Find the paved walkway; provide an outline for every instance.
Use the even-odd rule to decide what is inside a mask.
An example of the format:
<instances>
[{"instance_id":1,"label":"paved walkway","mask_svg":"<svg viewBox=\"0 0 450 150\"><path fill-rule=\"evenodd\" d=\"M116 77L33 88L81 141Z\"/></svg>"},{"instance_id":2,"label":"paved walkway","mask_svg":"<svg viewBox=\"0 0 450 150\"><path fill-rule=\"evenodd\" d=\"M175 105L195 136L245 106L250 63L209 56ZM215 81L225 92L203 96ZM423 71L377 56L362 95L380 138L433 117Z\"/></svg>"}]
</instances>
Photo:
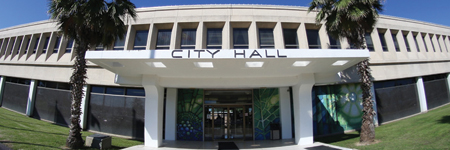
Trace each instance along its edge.
<instances>
[{"instance_id":1,"label":"paved walkway","mask_svg":"<svg viewBox=\"0 0 450 150\"><path fill-rule=\"evenodd\" d=\"M313 144L309 145L300 146L296 145L293 139L289 139L285 140L274 140L252 141L233 141L240 150L250 149L248 150L271 150L269 149L278 150L350 150L349 148L345 148L317 142ZM161 147L157 148L144 147L143 145L139 145L123 149L126 150L163 150L188 149L192 150L193 149L206 149L215 150L219 149L217 141L212 142L182 141L164 141ZM223 142L228 142L227 140Z\"/></svg>"}]
</instances>

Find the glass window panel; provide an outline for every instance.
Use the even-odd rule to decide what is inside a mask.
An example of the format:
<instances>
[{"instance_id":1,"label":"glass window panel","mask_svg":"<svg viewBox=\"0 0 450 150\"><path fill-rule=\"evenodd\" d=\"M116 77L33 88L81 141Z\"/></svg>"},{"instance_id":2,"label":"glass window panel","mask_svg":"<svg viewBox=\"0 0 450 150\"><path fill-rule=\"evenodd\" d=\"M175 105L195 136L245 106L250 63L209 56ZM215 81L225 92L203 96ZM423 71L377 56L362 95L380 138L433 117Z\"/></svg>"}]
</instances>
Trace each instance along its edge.
<instances>
[{"instance_id":1,"label":"glass window panel","mask_svg":"<svg viewBox=\"0 0 450 150\"><path fill-rule=\"evenodd\" d=\"M104 92L105 87L101 86L92 86L91 88L91 92L94 93L104 93L105 91Z\"/></svg>"},{"instance_id":2,"label":"glass window panel","mask_svg":"<svg viewBox=\"0 0 450 150\"><path fill-rule=\"evenodd\" d=\"M425 48L426 48L426 52L428 52L427 42L426 41L426 37L425 36L427 35L423 36L422 36Z\"/></svg>"},{"instance_id":3,"label":"glass window panel","mask_svg":"<svg viewBox=\"0 0 450 150\"><path fill-rule=\"evenodd\" d=\"M420 49L417 41L417 37L418 39L417 34L414 38L414 40L416 47L417 51L420 52Z\"/></svg>"},{"instance_id":4,"label":"glass window panel","mask_svg":"<svg viewBox=\"0 0 450 150\"><path fill-rule=\"evenodd\" d=\"M47 82L45 81L39 81L38 84L39 87L46 87Z\"/></svg>"},{"instance_id":5,"label":"glass window panel","mask_svg":"<svg viewBox=\"0 0 450 150\"><path fill-rule=\"evenodd\" d=\"M70 38L68 41L66 48L65 54L66 53L70 53L72 50L73 45L74 41L74 39Z\"/></svg>"},{"instance_id":6,"label":"glass window panel","mask_svg":"<svg viewBox=\"0 0 450 150\"><path fill-rule=\"evenodd\" d=\"M20 50L22 42L22 39L20 39L18 43L18 48L16 52L16 54L18 54Z\"/></svg>"},{"instance_id":7,"label":"glass window panel","mask_svg":"<svg viewBox=\"0 0 450 150\"><path fill-rule=\"evenodd\" d=\"M341 49L340 41L335 39L329 35L330 47L330 49Z\"/></svg>"},{"instance_id":8,"label":"glass window panel","mask_svg":"<svg viewBox=\"0 0 450 150\"><path fill-rule=\"evenodd\" d=\"M389 51L388 50L386 42L384 35L384 33L379 33L380 43L381 41L383 51L385 52Z\"/></svg>"},{"instance_id":9,"label":"glass window panel","mask_svg":"<svg viewBox=\"0 0 450 150\"><path fill-rule=\"evenodd\" d=\"M181 49L193 49L195 48L196 34L196 29L183 29L181 35Z\"/></svg>"},{"instance_id":10,"label":"glass window panel","mask_svg":"<svg viewBox=\"0 0 450 150\"><path fill-rule=\"evenodd\" d=\"M15 40L12 40L11 49L10 48L10 53L11 55L14 49Z\"/></svg>"},{"instance_id":11,"label":"glass window panel","mask_svg":"<svg viewBox=\"0 0 450 150\"><path fill-rule=\"evenodd\" d=\"M148 33L150 31L146 30L137 30L136 33L134 44L134 45L133 49L136 50L144 50L146 47L147 43Z\"/></svg>"},{"instance_id":12,"label":"glass window panel","mask_svg":"<svg viewBox=\"0 0 450 150\"><path fill-rule=\"evenodd\" d=\"M57 53L59 49L60 43L61 38L60 37L56 37L55 45L54 48L53 53Z\"/></svg>"},{"instance_id":13,"label":"glass window panel","mask_svg":"<svg viewBox=\"0 0 450 150\"><path fill-rule=\"evenodd\" d=\"M222 29L220 28L216 28L218 29L208 29L207 32L207 48L210 49L221 49L222 47Z\"/></svg>"},{"instance_id":14,"label":"glass window panel","mask_svg":"<svg viewBox=\"0 0 450 150\"><path fill-rule=\"evenodd\" d=\"M114 45L113 50L124 50L124 47L126 35L122 36L125 38L121 39L118 37L117 37L115 42Z\"/></svg>"},{"instance_id":15,"label":"glass window panel","mask_svg":"<svg viewBox=\"0 0 450 150\"><path fill-rule=\"evenodd\" d=\"M106 87L106 94L122 95L126 94L125 93L125 89L124 88L116 87Z\"/></svg>"},{"instance_id":16,"label":"glass window panel","mask_svg":"<svg viewBox=\"0 0 450 150\"><path fill-rule=\"evenodd\" d=\"M28 39L28 40L25 46L26 46L25 49L24 54L26 54L28 50L31 39Z\"/></svg>"},{"instance_id":17,"label":"glass window panel","mask_svg":"<svg viewBox=\"0 0 450 150\"><path fill-rule=\"evenodd\" d=\"M319 49L321 48L321 44L319 34L319 30L312 29L308 29L306 30L307 32L307 37L309 48L310 49Z\"/></svg>"},{"instance_id":18,"label":"glass window panel","mask_svg":"<svg viewBox=\"0 0 450 150\"><path fill-rule=\"evenodd\" d=\"M407 52L411 52L410 46L407 38L407 35L403 35L403 36L407 50Z\"/></svg>"},{"instance_id":19,"label":"glass window panel","mask_svg":"<svg viewBox=\"0 0 450 150\"><path fill-rule=\"evenodd\" d=\"M40 43L40 38L36 38L35 45L34 44L33 54L35 54L38 47L39 41Z\"/></svg>"},{"instance_id":20,"label":"glass window panel","mask_svg":"<svg viewBox=\"0 0 450 150\"><path fill-rule=\"evenodd\" d=\"M375 51L374 48L373 40L372 39L370 33L365 33L365 38L367 46L367 47L369 50L370 51Z\"/></svg>"},{"instance_id":21,"label":"glass window panel","mask_svg":"<svg viewBox=\"0 0 450 150\"><path fill-rule=\"evenodd\" d=\"M127 88L126 91L126 95L135 96L145 96L145 90L142 88Z\"/></svg>"},{"instance_id":22,"label":"glass window panel","mask_svg":"<svg viewBox=\"0 0 450 150\"><path fill-rule=\"evenodd\" d=\"M248 49L248 29L246 28L234 28L233 31L233 42L234 48L239 49Z\"/></svg>"},{"instance_id":23,"label":"glass window panel","mask_svg":"<svg viewBox=\"0 0 450 150\"><path fill-rule=\"evenodd\" d=\"M100 44L95 47L95 51L103 51L104 49L104 48L102 44Z\"/></svg>"},{"instance_id":24,"label":"glass window panel","mask_svg":"<svg viewBox=\"0 0 450 150\"><path fill-rule=\"evenodd\" d=\"M285 48L288 49L297 49L298 47L298 43L297 30L295 29L283 29L283 35L285 44Z\"/></svg>"},{"instance_id":25,"label":"glass window panel","mask_svg":"<svg viewBox=\"0 0 450 150\"><path fill-rule=\"evenodd\" d=\"M46 53L50 39L50 37L46 37L45 44L44 42L44 47L42 53Z\"/></svg>"},{"instance_id":26,"label":"glass window panel","mask_svg":"<svg viewBox=\"0 0 450 150\"><path fill-rule=\"evenodd\" d=\"M397 34L391 34L394 44L396 52L400 52L400 50L398 42L396 35Z\"/></svg>"},{"instance_id":27,"label":"glass window panel","mask_svg":"<svg viewBox=\"0 0 450 150\"><path fill-rule=\"evenodd\" d=\"M70 90L70 84L66 83L58 83L58 87L56 88L66 90Z\"/></svg>"},{"instance_id":28,"label":"glass window panel","mask_svg":"<svg viewBox=\"0 0 450 150\"><path fill-rule=\"evenodd\" d=\"M171 30L160 30L158 31L157 40L156 49L169 49L171 37Z\"/></svg>"},{"instance_id":29,"label":"glass window panel","mask_svg":"<svg viewBox=\"0 0 450 150\"><path fill-rule=\"evenodd\" d=\"M55 88L56 90L57 86L57 83L55 82L48 82L47 80L46 87L51 88Z\"/></svg>"},{"instance_id":30,"label":"glass window panel","mask_svg":"<svg viewBox=\"0 0 450 150\"><path fill-rule=\"evenodd\" d=\"M273 29L259 29L260 48L274 48L274 44Z\"/></svg>"}]
</instances>

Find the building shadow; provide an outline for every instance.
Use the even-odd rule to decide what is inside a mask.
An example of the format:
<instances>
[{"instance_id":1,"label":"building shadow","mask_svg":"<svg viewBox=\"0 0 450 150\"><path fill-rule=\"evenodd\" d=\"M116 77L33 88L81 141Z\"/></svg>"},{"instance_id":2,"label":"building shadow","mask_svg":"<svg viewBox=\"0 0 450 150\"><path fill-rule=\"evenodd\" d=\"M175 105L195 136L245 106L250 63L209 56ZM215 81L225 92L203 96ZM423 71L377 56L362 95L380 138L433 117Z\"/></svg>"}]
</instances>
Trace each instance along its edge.
<instances>
[{"instance_id":1,"label":"building shadow","mask_svg":"<svg viewBox=\"0 0 450 150\"><path fill-rule=\"evenodd\" d=\"M439 121L438 119L438 123L446 123L450 124L450 115L446 116L443 116Z\"/></svg>"}]
</instances>

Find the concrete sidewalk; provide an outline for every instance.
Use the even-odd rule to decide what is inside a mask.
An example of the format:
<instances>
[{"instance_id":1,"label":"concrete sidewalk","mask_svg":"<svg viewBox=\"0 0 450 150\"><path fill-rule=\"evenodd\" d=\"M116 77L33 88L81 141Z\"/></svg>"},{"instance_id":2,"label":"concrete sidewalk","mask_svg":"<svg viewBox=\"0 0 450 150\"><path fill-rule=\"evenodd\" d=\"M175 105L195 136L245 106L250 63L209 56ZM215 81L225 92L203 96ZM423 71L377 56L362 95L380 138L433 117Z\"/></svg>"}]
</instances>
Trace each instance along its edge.
<instances>
[{"instance_id":1,"label":"concrete sidewalk","mask_svg":"<svg viewBox=\"0 0 450 150\"><path fill-rule=\"evenodd\" d=\"M302 146L296 145L293 139L287 139L285 140L274 140L252 141L233 141L240 150L271 150L269 149L278 150L351 150L351 149L327 144L318 142L310 145L304 145ZM196 141L164 141L161 147L155 148L146 147L142 145L133 146L133 147L126 148L123 150L168 150L183 149L187 150L198 149L203 149L216 150L219 148L217 143L222 141L205 141L207 142ZM223 141L224 142L231 142L229 141Z\"/></svg>"}]
</instances>

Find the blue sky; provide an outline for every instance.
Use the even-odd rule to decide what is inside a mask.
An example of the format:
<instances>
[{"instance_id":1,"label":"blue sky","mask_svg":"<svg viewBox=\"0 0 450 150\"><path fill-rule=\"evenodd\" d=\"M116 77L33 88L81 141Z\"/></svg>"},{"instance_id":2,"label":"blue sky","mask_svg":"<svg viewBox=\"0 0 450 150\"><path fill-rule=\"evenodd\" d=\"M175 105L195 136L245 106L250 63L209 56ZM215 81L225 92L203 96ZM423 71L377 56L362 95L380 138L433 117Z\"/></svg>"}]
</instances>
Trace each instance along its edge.
<instances>
[{"instance_id":1,"label":"blue sky","mask_svg":"<svg viewBox=\"0 0 450 150\"><path fill-rule=\"evenodd\" d=\"M450 0L434 0L430 1L418 0L386 0L384 3L384 10L382 14L393 16L406 18L423 21L449 26L450 26L450 19L448 17L449 12ZM47 13L48 0L2 0L0 3L0 29L17 25L49 19L49 15ZM182 0L180 3L180 0L131 0L138 7L148 7L157 6L178 5L203 4L260 4L283 5L304 6L308 6L311 0L218 0L214 1L210 0Z\"/></svg>"}]
</instances>

